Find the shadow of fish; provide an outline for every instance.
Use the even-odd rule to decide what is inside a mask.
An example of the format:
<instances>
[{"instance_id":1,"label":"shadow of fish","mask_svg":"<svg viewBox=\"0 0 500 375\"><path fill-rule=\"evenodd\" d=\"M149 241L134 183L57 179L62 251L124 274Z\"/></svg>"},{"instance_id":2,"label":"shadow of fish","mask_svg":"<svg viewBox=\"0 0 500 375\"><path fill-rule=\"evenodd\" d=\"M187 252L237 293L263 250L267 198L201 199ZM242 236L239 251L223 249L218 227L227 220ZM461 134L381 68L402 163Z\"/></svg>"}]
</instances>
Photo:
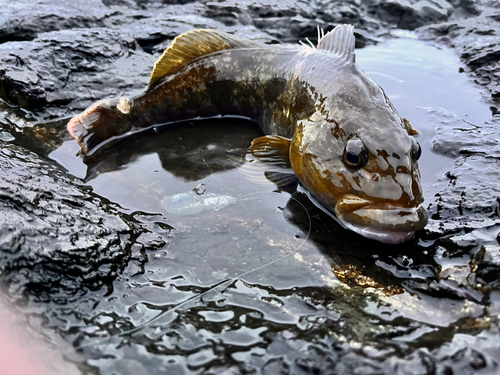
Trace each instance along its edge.
<instances>
[{"instance_id":1,"label":"shadow of fish","mask_svg":"<svg viewBox=\"0 0 500 375\"><path fill-rule=\"evenodd\" d=\"M276 158L286 159L295 177L319 205L335 215L342 225L366 237L387 243L402 243L413 237L415 231L423 228L427 222L427 214L424 207L418 160L422 149L412 135L417 134L406 119L401 118L381 88L362 72L355 63L353 26L340 25L319 40L317 47L297 46L266 46L221 32L209 30L194 30L178 36L156 63L147 90L134 96L103 100L96 103L68 123L68 131L80 144L82 154L88 154L109 141L145 128L193 118L208 118L216 116L242 116L255 120L267 136L256 139L250 148L258 157L276 162Z\"/></svg>"}]
</instances>

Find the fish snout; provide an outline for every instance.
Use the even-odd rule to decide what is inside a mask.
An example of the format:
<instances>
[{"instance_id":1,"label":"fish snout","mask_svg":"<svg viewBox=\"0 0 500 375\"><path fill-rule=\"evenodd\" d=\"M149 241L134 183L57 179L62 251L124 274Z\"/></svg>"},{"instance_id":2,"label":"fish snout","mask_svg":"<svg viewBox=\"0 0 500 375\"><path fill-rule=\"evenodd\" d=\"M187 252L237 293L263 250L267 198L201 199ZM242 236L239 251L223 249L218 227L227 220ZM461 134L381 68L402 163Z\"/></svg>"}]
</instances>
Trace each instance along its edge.
<instances>
[{"instance_id":1,"label":"fish snout","mask_svg":"<svg viewBox=\"0 0 500 375\"><path fill-rule=\"evenodd\" d=\"M368 238L374 239L386 243L395 244L404 242L412 238L415 232L424 228L428 221L428 216L425 207L421 204L416 207L398 207L387 205L380 206L368 200L349 194L340 199L335 206L335 212L340 222L350 229Z\"/></svg>"}]
</instances>

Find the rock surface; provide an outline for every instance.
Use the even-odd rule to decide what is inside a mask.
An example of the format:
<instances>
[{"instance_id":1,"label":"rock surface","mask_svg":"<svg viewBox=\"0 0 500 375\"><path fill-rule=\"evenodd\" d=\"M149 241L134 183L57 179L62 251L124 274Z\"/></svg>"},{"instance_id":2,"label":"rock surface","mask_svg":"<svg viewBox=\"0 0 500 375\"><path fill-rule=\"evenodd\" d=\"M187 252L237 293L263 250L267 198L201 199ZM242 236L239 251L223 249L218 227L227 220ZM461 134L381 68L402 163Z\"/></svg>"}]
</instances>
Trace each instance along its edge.
<instances>
[{"instance_id":1,"label":"rock surface","mask_svg":"<svg viewBox=\"0 0 500 375\"><path fill-rule=\"evenodd\" d=\"M85 374L106 373L117 369L110 357L126 358L126 368L135 373L191 373L233 371L243 373L425 373L494 373L499 370L498 321L500 310L500 164L499 160L500 84L500 7L495 0L468 0L222 1L93 0L84 2L0 0L0 223L0 277L9 300L79 350L84 359L65 353ZM188 277L192 269L205 283L225 278L219 268L210 274L204 266L210 261L240 270L218 246L236 249L254 246L252 241L238 239L259 228L268 247L241 254L254 267L274 249L293 255L294 242L289 243L281 231L255 221L229 217L227 226L212 223L177 228L176 235L160 214L126 213L116 204L92 192L86 184L46 157L65 140L65 121L97 99L128 93L145 88L153 62L175 36L192 28L217 28L266 43L294 42L307 37L314 40L317 24L329 31L337 23L354 23L359 47L379 41L396 28L415 30L420 38L453 47L462 60L465 72L485 88L485 100L491 103L492 121L475 126L440 129L434 141L434 151L457 158L443 179L444 187L429 204L430 225L405 254L390 254L349 234L344 242L371 249L374 253L344 254L341 244L331 245L331 230L320 212L313 218L317 231L312 240L319 249L335 246L336 277L342 274L352 287L325 287L326 259L314 252L297 262L275 267L273 282L260 284L260 280L236 280L219 294L211 294L185 308L180 301L213 290ZM153 318L158 311L168 311L162 319L136 335L117 336ZM315 265L304 274L311 286L287 288L301 271L301 262ZM96 341L109 336L122 340L124 350ZM213 233L233 233L233 238L216 237L213 248L206 250L206 238L214 241ZM171 258L166 248L181 243L184 254ZM208 236L185 240L192 231ZM382 314L371 305L387 306ZM424 316L426 307L437 316ZM453 309L439 305L441 298ZM304 231L308 223L295 224Z\"/></svg>"},{"instance_id":2,"label":"rock surface","mask_svg":"<svg viewBox=\"0 0 500 375\"><path fill-rule=\"evenodd\" d=\"M446 44L454 48L457 52L466 66L465 71L476 77L476 82L487 87L497 104L500 98L500 8L497 2L491 1L471 2L467 9L473 9L471 16L459 21L455 20L438 24L425 26L418 31L423 39L431 40Z\"/></svg>"},{"instance_id":3,"label":"rock surface","mask_svg":"<svg viewBox=\"0 0 500 375\"><path fill-rule=\"evenodd\" d=\"M123 5L95 0L88 4L69 7L46 0L4 3L4 14L0 20L0 65L0 98L34 112L41 118L63 117L85 108L91 100L143 88L155 58L149 53L160 54L176 35L194 28L217 28L265 42L295 42L306 37L315 38L318 25L328 30L337 23L352 23L356 25L358 47L373 42L393 28L413 29L438 22L438 26L431 26L422 33L433 37L447 35L470 68L492 92L494 96L498 95L497 79L498 43L498 11L490 6L463 1L459 4L445 1L408 0L404 1L372 0L365 2L351 0L340 3L294 1L258 2L250 1L192 2L182 5L163 5L157 2L127 2Z\"/></svg>"}]
</instances>

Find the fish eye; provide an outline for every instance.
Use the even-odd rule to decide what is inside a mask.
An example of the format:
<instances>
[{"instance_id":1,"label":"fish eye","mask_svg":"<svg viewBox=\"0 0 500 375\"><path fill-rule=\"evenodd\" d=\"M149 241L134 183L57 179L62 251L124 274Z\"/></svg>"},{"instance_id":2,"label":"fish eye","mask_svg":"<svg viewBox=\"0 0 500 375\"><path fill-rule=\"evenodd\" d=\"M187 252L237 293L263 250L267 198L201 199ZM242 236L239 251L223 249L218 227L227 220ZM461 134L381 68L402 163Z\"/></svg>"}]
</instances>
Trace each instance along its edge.
<instances>
[{"instance_id":1,"label":"fish eye","mask_svg":"<svg viewBox=\"0 0 500 375\"><path fill-rule=\"evenodd\" d=\"M411 155L413 162L416 162L421 156L422 151L421 148L420 144L413 138L412 139L412 146Z\"/></svg>"},{"instance_id":2,"label":"fish eye","mask_svg":"<svg viewBox=\"0 0 500 375\"><path fill-rule=\"evenodd\" d=\"M367 165L368 159L368 153L362 141L357 138L355 138L348 141L345 146L342 159L345 165L349 168L359 169Z\"/></svg>"}]
</instances>

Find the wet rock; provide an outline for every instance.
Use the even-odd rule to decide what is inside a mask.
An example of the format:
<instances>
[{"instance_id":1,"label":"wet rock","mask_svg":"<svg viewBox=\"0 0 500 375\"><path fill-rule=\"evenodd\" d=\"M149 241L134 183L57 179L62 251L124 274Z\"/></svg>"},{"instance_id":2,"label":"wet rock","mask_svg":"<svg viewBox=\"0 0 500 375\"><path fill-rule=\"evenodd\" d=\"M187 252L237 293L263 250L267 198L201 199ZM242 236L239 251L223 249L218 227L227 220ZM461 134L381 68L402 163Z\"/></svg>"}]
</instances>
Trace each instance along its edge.
<instances>
[{"instance_id":1,"label":"wet rock","mask_svg":"<svg viewBox=\"0 0 500 375\"><path fill-rule=\"evenodd\" d=\"M437 244L446 248L449 254L443 257L438 258L443 268L447 268L447 259L459 256L472 257L465 273L457 281L468 288L477 289L487 293L493 288L500 288L500 258L498 254L498 243L497 239L500 232L500 164L497 154L497 127L486 128L463 131L462 129L455 129L454 136L451 130L448 145L462 155L455 162L453 167L443 178L448 179L448 185L436 195L436 200L429 204L428 211L431 220L426 228L427 233L433 237L440 237Z\"/></svg>"},{"instance_id":2,"label":"wet rock","mask_svg":"<svg viewBox=\"0 0 500 375\"><path fill-rule=\"evenodd\" d=\"M156 14L140 13L132 15L131 14L120 17L114 17L113 24L120 27L117 29L122 33L132 36L143 49L148 53L154 54L158 57L171 43L174 38L179 35L188 31L200 28L207 29L215 29L231 33L244 38L249 38L264 43L276 42L276 39L252 25L237 26L233 25L225 25L212 18L206 17L195 13L196 9L192 9L193 13L186 13L186 9L179 8L175 7L174 9L170 8L167 14ZM198 8L197 12L202 12Z\"/></svg>"},{"instance_id":3,"label":"wet rock","mask_svg":"<svg viewBox=\"0 0 500 375\"><path fill-rule=\"evenodd\" d=\"M3 99L32 111L40 117L61 117L84 108L97 99L112 96L142 88L147 84L147 78L154 62L153 57L137 49L135 41L130 35L104 29L96 28L92 29L54 31L40 34L34 41L11 42L0 44L0 95Z\"/></svg>"},{"instance_id":4,"label":"wet rock","mask_svg":"<svg viewBox=\"0 0 500 375\"><path fill-rule=\"evenodd\" d=\"M419 34L423 39L435 41L446 44L454 48L457 52L466 66L465 71L473 75L477 83L485 86L490 92L494 99L500 100L500 9L489 9L480 8L481 12L479 15L464 19L452 21L434 25L426 26L418 30Z\"/></svg>"},{"instance_id":5,"label":"wet rock","mask_svg":"<svg viewBox=\"0 0 500 375\"><path fill-rule=\"evenodd\" d=\"M144 15L139 19L134 19L137 17L128 17L121 20L120 31L125 34L130 35L135 39L144 50L150 53L162 53L168 46L175 37L183 33L197 28L212 29L222 29L223 25L214 20L194 14L175 14L167 13L166 15L162 14L158 15Z\"/></svg>"},{"instance_id":6,"label":"wet rock","mask_svg":"<svg viewBox=\"0 0 500 375\"><path fill-rule=\"evenodd\" d=\"M137 361L128 359L123 359L114 364L110 362L103 366L102 371L112 374L112 373L124 375L148 375L149 373L147 369Z\"/></svg>"},{"instance_id":7,"label":"wet rock","mask_svg":"<svg viewBox=\"0 0 500 375\"><path fill-rule=\"evenodd\" d=\"M484 291L488 292L492 289L496 289L500 290L500 255L498 251L498 246L495 245L483 246L473 259L474 270L475 276L474 280L481 285ZM500 229L497 230L500 234Z\"/></svg>"},{"instance_id":8,"label":"wet rock","mask_svg":"<svg viewBox=\"0 0 500 375\"><path fill-rule=\"evenodd\" d=\"M36 295L37 300L64 303L69 299L85 294L85 290L100 288L106 280L114 279L119 268L124 266L130 257L133 238L131 233L134 224L129 223L118 215L116 209L108 206L99 198L92 195L88 188L72 180L57 166L40 159L37 155L22 148L1 142L0 155L0 211L0 272L2 281L17 288L26 293Z\"/></svg>"},{"instance_id":9,"label":"wet rock","mask_svg":"<svg viewBox=\"0 0 500 375\"><path fill-rule=\"evenodd\" d=\"M217 224L218 216L213 214L206 225L180 227L179 255L169 249L172 227L162 221L161 215L141 213L127 214L90 190L45 157L61 143L64 120L41 124L36 121L70 116L95 100L145 88L154 60L176 35L193 28L217 28L267 43L292 42L308 37L314 42L317 24L329 31L336 23L355 23L358 46L373 43L391 28L420 29L421 37L453 46L464 61L467 71L498 97L500 9L495 1L452 0L286 1L177 1L137 1L94 0L83 5L44 1L3 1L0 22L0 97L19 108L0 105L0 279L9 285L8 296L21 301L66 340L82 350L87 363L102 370L156 373L184 373L187 365L190 371L353 373L457 373L498 370L498 347L493 346L498 329L493 317L476 318L499 288L500 260L498 253L500 182L498 118L479 127L459 121L440 129L434 143L435 151L459 158L443 179L447 184L428 207L432 219L424 234L413 243L391 250L405 254L384 254L384 248L333 228L327 218L315 218L316 247L335 250L336 262L357 265L358 272L374 282L364 287L339 287L339 281L324 287L329 276L324 255L316 253L296 258L322 267L302 269L308 278L306 288L291 288L303 263L291 261L273 265L271 282L236 281L222 291L205 285L211 280L223 281L232 269L241 274L262 264L277 245L275 230L263 231L259 220L249 229L249 219L227 220L228 225ZM255 246L255 233L266 234L267 246ZM344 243L371 250L365 254L345 250ZM391 287L399 293L381 296L378 286ZM294 241L280 244L280 251L293 251ZM422 306L434 306L439 313L421 314ZM98 340L113 335L120 347ZM136 336L128 330L149 322ZM115 358L124 357L126 364L118 369ZM150 321L160 312L165 312L162 321ZM203 235L186 241L193 231ZM207 324L207 316L220 319ZM242 257L229 255L239 249ZM168 154L163 158L178 163Z\"/></svg>"},{"instance_id":10,"label":"wet rock","mask_svg":"<svg viewBox=\"0 0 500 375\"><path fill-rule=\"evenodd\" d=\"M282 42L295 42L299 39L316 34L316 25L325 26L323 21L318 17L315 4L298 1L289 2L275 1L268 2L238 1L227 0L220 2L207 2L207 8L204 14L221 22L228 26L235 26L239 24L246 26L254 26L261 31L268 34Z\"/></svg>"},{"instance_id":11,"label":"wet rock","mask_svg":"<svg viewBox=\"0 0 500 375\"><path fill-rule=\"evenodd\" d=\"M271 2L232 1L208 2L205 16L214 18L226 25L233 26L237 24L254 25L259 29L268 33L283 42L295 42L306 37L315 38L317 25L328 31L337 24L344 23L351 23L355 25L358 31L368 31L371 35L383 33L392 28L401 28L413 30L418 27L432 23L448 20L454 9L450 2L444 1L412 0L408 1L374 0L367 1L351 0L336 2L319 0L310 2L301 1L281 2L277 1Z\"/></svg>"},{"instance_id":12,"label":"wet rock","mask_svg":"<svg viewBox=\"0 0 500 375\"><path fill-rule=\"evenodd\" d=\"M241 25L245 26L249 25L253 25L253 18L249 9L239 2L233 1L221 1L217 2L207 2L204 14L206 17L217 20L227 26L232 26ZM248 2L246 5L250 5Z\"/></svg>"},{"instance_id":13,"label":"wet rock","mask_svg":"<svg viewBox=\"0 0 500 375\"><path fill-rule=\"evenodd\" d=\"M436 135L433 141L433 147L434 151L450 156L455 157L462 155L478 154L483 155L489 158L496 158L500 157L500 133L498 129L500 122L500 116L493 117L491 121L486 122L480 125L470 123L453 115L449 115L445 125L436 128Z\"/></svg>"},{"instance_id":14,"label":"wet rock","mask_svg":"<svg viewBox=\"0 0 500 375\"><path fill-rule=\"evenodd\" d=\"M453 7L446 1L442 1L402 0L386 0L377 2L371 8L371 12L375 14L380 19L389 24L395 25L399 28L412 30L418 27L429 24L446 21L452 12Z\"/></svg>"},{"instance_id":15,"label":"wet rock","mask_svg":"<svg viewBox=\"0 0 500 375\"><path fill-rule=\"evenodd\" d=\"M48 0L38 0L32 1L27 0L13 1L0 1L0 5L2 8L2 15L0 18L0 43L11 41L26 41L35 39L40 33L64 29L98 27L104 25L104 20L115 12L113 10L105 6L101 0L91 0L84 3L76 2L71 3L70 7L68 3Z\"/></svg>"},{"instance_id":16,"label":"wet rock","mask_svg":"<svg viewBox=\"0 0 500 375\"><path fill-rule=\"evenodd\" d=\"M475 228L489 227L500 223L499 201L500 197L500 165L497 159L484 158L480 155L470 155L457 160L454 167L445 175L449 181L448 186L439 193L436 202L431 204L429 213L432 219L439 220L439 226L444 229L447 224L453 222L461 228ZM478 185L477 181L482 181Z\"/></svg>"},{"instance_id":17,"label":"wet rock","mask_svg":"<svg viewBox=\"0 0 500 375\"><path fill-rule=\"evenodd\" d=\"M482 336L476 338L472 336L462 335L458 334L451 341L451 342L440 349L420 349L410 356L404 362L395 358L385 361L386 366L384 373L396 372L400 373L423 374L473 374L482 370L486 373L494 373L498 367L498 362L496 356L496 347L489 348L484 343L486 337Z\"/></svg>"}]
</instances>

